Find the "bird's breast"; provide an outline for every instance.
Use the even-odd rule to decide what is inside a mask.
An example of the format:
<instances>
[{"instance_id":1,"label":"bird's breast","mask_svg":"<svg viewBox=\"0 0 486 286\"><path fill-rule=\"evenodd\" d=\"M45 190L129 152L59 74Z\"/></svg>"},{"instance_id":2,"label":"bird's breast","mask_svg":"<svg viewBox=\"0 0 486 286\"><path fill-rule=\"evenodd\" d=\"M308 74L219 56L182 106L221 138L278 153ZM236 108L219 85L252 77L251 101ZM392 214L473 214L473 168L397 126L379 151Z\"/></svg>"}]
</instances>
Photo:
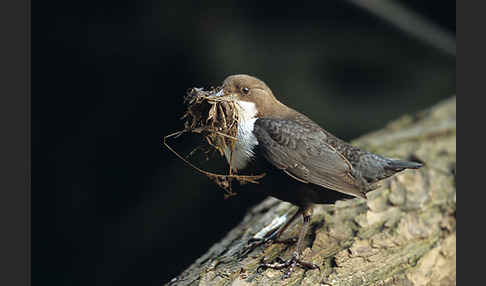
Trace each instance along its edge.
<instances>
[{"instance_id":1,"label":"bird's breast","mask_svg":"<svg viewBox=\"0 0 486 286\"><path fill-rule=\"evenodd\" d=\"M254 124L257 119L256 117L257 111L253 102L238 101L236 106L239 117L237 136L237 140L234 145L233 155L231 151L230 147L225 148L225 156L229 164L231 160L232 169L237 170L244 169L255 154L254 151L255 146L258 145L258 141L254 134L253 135Z\"/></svg>"}]
</instances>

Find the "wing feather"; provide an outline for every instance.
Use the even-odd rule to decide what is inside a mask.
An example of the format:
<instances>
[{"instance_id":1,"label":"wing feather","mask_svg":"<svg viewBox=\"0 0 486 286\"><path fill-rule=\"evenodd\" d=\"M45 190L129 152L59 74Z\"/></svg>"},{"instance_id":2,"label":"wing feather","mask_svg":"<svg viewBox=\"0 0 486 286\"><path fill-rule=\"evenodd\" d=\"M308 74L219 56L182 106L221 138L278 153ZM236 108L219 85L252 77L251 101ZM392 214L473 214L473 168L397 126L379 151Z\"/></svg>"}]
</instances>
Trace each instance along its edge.
<instances>
[{"instance_id":1,"label":"wing feather","mask_svg":"<svg viewBox=\"0 0 486 286\"><path fill-rule=\"evenodd\" d=\"M253 132L257 138L261 149L265 158L276 167L282 170L295 179L305 183L312 183L329 189L360 197L365 197L365 191L361 181L357 177L352 166L346 158L330 145L326 143L327 134L318 129L305 127L297 122L292 120L265 118L260 118L255 123Z\"/></svg>"}]
</instances>

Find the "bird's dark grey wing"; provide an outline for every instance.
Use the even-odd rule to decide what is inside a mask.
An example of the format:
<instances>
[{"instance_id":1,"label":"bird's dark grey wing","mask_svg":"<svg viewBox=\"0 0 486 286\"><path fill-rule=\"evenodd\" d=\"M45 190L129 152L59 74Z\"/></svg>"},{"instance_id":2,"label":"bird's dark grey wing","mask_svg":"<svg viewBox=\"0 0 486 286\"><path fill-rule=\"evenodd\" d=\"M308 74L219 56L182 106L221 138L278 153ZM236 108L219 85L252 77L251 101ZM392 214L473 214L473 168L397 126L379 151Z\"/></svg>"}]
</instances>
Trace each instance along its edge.
<instances>
[{"instance_id":1,"label":"bird's dark grey wing","mask_svg":"<svg viewBox=\"0 0 486 286\"><path fill-rule=\"evenodd\" d=\"M327 135L322 131L305 127L297 122L292 120L275 119L267 118L259 118L255 123L253 132L257 138L261 149L265 158L276 167L284 171L293 178L306 183L316 184L329 189L360 197L365 197L365 187L362 182L361 178L357 178L352 166L347 159L326 142Z\"/></svg>"}]
</instances>

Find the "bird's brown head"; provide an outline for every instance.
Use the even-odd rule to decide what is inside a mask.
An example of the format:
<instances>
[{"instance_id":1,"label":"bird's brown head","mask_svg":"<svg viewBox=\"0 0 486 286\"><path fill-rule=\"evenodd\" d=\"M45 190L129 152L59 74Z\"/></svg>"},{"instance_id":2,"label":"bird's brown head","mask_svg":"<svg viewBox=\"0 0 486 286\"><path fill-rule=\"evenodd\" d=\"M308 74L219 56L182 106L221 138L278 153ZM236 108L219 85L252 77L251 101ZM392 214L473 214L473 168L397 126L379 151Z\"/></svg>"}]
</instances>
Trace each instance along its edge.
<instances>
[{"instance_id":1,"label":"bird's brown head","mask_svg":"<svg viewBox=\"0 0 486 286\"><path fill-rule=\"evenodd\" d=\"M227 96L232 96L236 97L238 101L253 103L255 106L257 112L256 117L275 117L280 114L288 108L277 100L270 88L262 81L255 77L243 74L229 76L224 80L223 85L222 95Z\"/></svg>"}]
</instances>

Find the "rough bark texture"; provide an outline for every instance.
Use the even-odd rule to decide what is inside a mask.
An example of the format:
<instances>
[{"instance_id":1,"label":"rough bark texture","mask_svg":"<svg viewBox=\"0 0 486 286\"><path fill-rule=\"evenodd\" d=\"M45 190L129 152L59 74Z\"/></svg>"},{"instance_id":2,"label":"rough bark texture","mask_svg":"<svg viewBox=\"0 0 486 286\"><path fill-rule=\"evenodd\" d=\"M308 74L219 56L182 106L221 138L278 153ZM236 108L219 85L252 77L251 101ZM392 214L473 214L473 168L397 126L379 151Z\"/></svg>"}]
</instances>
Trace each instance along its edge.
<instances>
[{"instance_id":1,"label":"rough bark texture","mask_svg":"<svg viewBox=\"0 0 486 286\"><path fill-rule=\"evenodd\" d=\"M289 259L295 245L275 244L255 249L248 256L238 257L249 238L283 214L296 212L296 207L284 202L269 198L249 211L242 222L221 241L212 247L191 266L166 285L334 285L456 285L456 187L455 180L456 158L456 98L454 97L413 116L405 116L383 129L360 138L353 143L367 150L392 157L407 158L414 156L427 164L419 170L407 170L382 183L382 187L368 194L368 200L358 199L337 202L334 206L319 205L315 207L311 226L307 236L307 242L302 259L320 265L320 270L304 270L297 267L290 278L281 280L282 271L271 269L257 269L263 256L267 262L278 258ZM297 237L302 222L300 218L282 235L281 239Z\"/></svg>"}]
</instances>

